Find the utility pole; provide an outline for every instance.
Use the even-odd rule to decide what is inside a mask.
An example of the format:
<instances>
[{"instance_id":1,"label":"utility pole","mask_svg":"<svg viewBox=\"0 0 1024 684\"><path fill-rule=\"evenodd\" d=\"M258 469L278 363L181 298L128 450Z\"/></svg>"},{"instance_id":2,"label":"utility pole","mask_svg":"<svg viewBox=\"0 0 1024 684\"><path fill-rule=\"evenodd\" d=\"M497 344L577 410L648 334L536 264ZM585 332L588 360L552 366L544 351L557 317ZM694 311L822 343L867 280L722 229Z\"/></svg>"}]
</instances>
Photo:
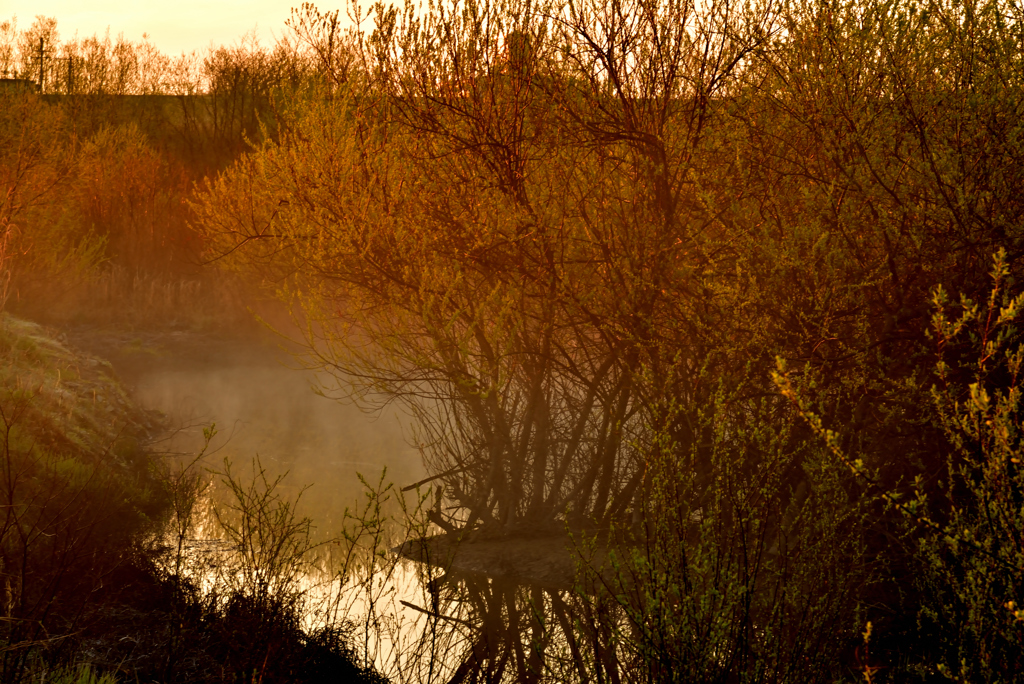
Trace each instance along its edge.
<instances>
[{"instance_id":1,"label":"utility pole","mask_svg":"<svg viewBox=\"0 0 1024 684\"><path fill-rule=\"evenodd\" d=\"M41 95L44 89L44 38L41 36L39 40L39 89Z\"/></svg>"}]
</instances>

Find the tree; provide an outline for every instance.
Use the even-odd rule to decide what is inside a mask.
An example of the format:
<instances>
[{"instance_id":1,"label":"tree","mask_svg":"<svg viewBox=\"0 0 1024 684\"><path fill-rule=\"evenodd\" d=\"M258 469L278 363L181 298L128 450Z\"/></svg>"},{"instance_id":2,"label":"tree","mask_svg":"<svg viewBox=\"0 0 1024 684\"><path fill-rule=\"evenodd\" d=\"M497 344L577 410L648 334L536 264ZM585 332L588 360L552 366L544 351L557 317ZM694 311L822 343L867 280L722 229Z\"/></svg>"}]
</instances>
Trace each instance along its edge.
<instances>
[{"instance_id":1,"label":"tree","mask_svg":"<svg viewBox=\"0 0 1024 684\"><path fill-rule=\"evenodd\" d=\"M70 169L69 155L59 133L66 122L59 112L40 101L38 97L25 93L3 93L0 97L4 106L0 112L0 310L6 303L13 271L30 261L43 262L64 257L62 240L39 244L30 217L32 213L45 207L53 193L65 179Z\"/></svg>"},{"instance_id":2,"label":"tree","mask_svg":"<svg viewBox=\"0 0 1024 684\"><path fill-rule=\"evenodd\" d=\"M724 629L700 663L716 666L715 654L734 653L747 672L796 672L764 650L818 632L836 654L863 610L886 616L881 631L897 635L915 628L917 597L900 604L901 586L917 565L914 552L901 545L902 517L884 496L920 475L927 490L952 443L928 396L935 360L926 335L935 285L973 297L987 288L986 255L1003 245L1010 274L1019 269L1021 211L1019 18L1013 6L998 2L912 4L871 0L795 3L594 2L463 4L426 10L373 7L374 31L348 35L345 58L336 56L336 23L307 6L304 38L332 78L328 96L313 95L287 119L280 139L263 145L207 186L196 211L215 255L260 273L302 308L312 361L334 373L357 397L405 401L418 417L425 457L442 489L433 520L450 531L514 532L525 526L595 525L647 543L652 552L621 560L639 594L619 601L641 636L656 637L639 619L671 597L684 602L690 570L731 568L716 590L738 591L722 623L711 604L690 604L693 632L671 637L678 656L704 626ZM794 407L772 377L780 357L808 402ZM811 411L838 436L839 451L824 448L800 414ZM804 565L808 549L834 550L821 568ZM866 481L835 453L859 459L872 474Z\"/></svg>"},{"instance_id":3,"label":"tree","mask_svg":"<svg viewBox=\"0 0 1024 684\"><path fill-rule=\"evenodd\" d=\"M666 363L659 331L671 309L699 307L702 290L681 301L665 297L667 282L707 267L710 211L692 174L716 167L714 148L702 155L712 98L729 80L766 17L721 6L707 21L689 3L630 7L565 6L561 22L554 6L470 5L451 11L442 8L422 19L377 7L377 30L362 42L367 87L329 104L311 105L280 144L268 145L210 187L201 220L222 250L301 280L306 308L325 338L311 344L324 363L392 397L410 398L420 420L431 463L465 513L459 522L513 525L519 520L548 519L571 507L577 516L605 523L631 509L642 488L643 403L634 377L644 364ZM597 10L611 12L606 35L591 35ZM246 215L234 196L255 202L258 213ZM705 341L695 334L688 342L691 361ZM690 58L703 35L703 51L693 63ZM694 311L693 329L708 324ZM631 50L618 56L614 48L620 42Z\"/></svg>"}]
</instances>

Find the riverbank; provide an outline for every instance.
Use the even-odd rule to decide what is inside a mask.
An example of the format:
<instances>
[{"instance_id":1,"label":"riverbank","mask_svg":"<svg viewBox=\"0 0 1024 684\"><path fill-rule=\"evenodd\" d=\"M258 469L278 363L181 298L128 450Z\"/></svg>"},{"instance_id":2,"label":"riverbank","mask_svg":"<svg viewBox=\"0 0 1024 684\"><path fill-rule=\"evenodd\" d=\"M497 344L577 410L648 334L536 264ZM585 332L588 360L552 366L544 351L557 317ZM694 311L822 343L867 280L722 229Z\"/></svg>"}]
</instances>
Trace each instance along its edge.
<instances>
[{"instance_id":1,"label":"riverbank","mask_svg":"<svg viewBox=\"0 0 1024 684\"><path fill-rule=\"evenodd\" d=\"M4 467L0 471L0 577L5 597L0 625L0 680L6 682L75 680L104 674L106 681L195 682L248 681L314 682L337 676L352 681L385 681L371 669L358 665L341 624L329 623L312 632L302 628L301 587L235 583L208 592L191 579L193 558L174 548L169 526L191 535L190 527L173 527L196 501L195 477L174 467L166 456L151 448L168 428L168 415L142 405L119 381L118 371L109 361L77 348L72 335L4 314L0 319L0 413ZM276 530L244 508L238 513L258 522L261 535ZM234 579L244 567L230 566L220 574ZM276 492L268 490L263 502L277 506Z\"/></svg>"}]
</instances>

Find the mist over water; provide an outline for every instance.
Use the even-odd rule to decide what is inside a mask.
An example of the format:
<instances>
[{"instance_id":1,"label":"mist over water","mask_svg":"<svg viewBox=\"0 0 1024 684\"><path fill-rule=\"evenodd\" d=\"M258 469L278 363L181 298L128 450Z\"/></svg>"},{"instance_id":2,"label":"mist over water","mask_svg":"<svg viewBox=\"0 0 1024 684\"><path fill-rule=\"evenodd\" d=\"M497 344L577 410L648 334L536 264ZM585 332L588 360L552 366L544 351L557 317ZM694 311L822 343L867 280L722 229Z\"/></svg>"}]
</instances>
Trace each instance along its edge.
<instances>
[{"instance_id":1,"label":"mist over water","mask_svg":"<svg viewBox=\"0 0 1024 684\"><path fill-rule=\"evenodd\" d=\"M217 432L203 461L209 469L222 469L225 457L231 461L235 472L246 478L256 456L272 478L285 474L283 493L293 499L304 486L299 511L313 520L317 536L336 534L345 510L363 495L358 473L375 485L385 467L387 480L404 487L426 476L418 452L405 440L410 419L392 407L380 413L367 413L353 405L319 395L313 390L317 375L299 367L292 356L264 338L220 339L176 333L161 336L123 337L89 345L107 347L102 350L143 408L162 412L171 430L155 447L188 459L203 447L203 429L215 422Z\"/></svg>"}]
</instances>

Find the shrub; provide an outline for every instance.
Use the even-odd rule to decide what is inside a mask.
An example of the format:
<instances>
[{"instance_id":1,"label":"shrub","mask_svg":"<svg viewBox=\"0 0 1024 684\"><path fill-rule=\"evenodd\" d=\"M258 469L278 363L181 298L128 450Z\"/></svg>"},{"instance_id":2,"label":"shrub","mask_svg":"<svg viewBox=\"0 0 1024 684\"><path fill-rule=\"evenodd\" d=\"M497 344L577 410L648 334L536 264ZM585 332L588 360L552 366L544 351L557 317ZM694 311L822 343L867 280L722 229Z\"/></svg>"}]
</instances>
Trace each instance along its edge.
<instances>
[{"instance_id":1,"label":"shrub","mask_svg":"<svg viewBox=\"0 0 1024 684\"><path fill-rule=\"evenodd\" d=\"M1006 254L1001 250L996 256L992 274L993 286L987 302L977 303L965 298L955 306L941 289L936 291L932 333L941 358L932 392L937 415L951 445L932 484L919 477L914 484L915 496L905 506L908 519L918 533L917 550L923 599L920 614L922 630L936 638L937 647L930 653L939 672L959 681L1024 681L1024 537L1024 454L1021 391L1024 344L1018 325L1024 306L1024 296L1010 277ZM948 352L957 346L974 352L974 361L963 361L969 354L957 356Z\"/></svg>"},{"instance_id":2,"label":"shrub","mask_svg":"<svg viewBox=\"0 0 1024 684\"><path fill-rule=\"evenodd\" d=\"M699 414L701 442L688 448L663 438L649 463L649 483L643 509L636 512L634 528L623 531L605 563L588 571L599 601L615 609L624 618L618 628L591 636L623 666L623 681L706 682L831 682L849 672L850 645L856 640L855 627L862 618L865 589L880 575L877 562L866 556L862 536L871 508L848 472L791 420L779 399L743 400L742 391L730 396L723 392ZM599 671L611 666L597 657L591 666ZM731 420L722 419L729 404Z\"/></svg>"}]
</instances>

